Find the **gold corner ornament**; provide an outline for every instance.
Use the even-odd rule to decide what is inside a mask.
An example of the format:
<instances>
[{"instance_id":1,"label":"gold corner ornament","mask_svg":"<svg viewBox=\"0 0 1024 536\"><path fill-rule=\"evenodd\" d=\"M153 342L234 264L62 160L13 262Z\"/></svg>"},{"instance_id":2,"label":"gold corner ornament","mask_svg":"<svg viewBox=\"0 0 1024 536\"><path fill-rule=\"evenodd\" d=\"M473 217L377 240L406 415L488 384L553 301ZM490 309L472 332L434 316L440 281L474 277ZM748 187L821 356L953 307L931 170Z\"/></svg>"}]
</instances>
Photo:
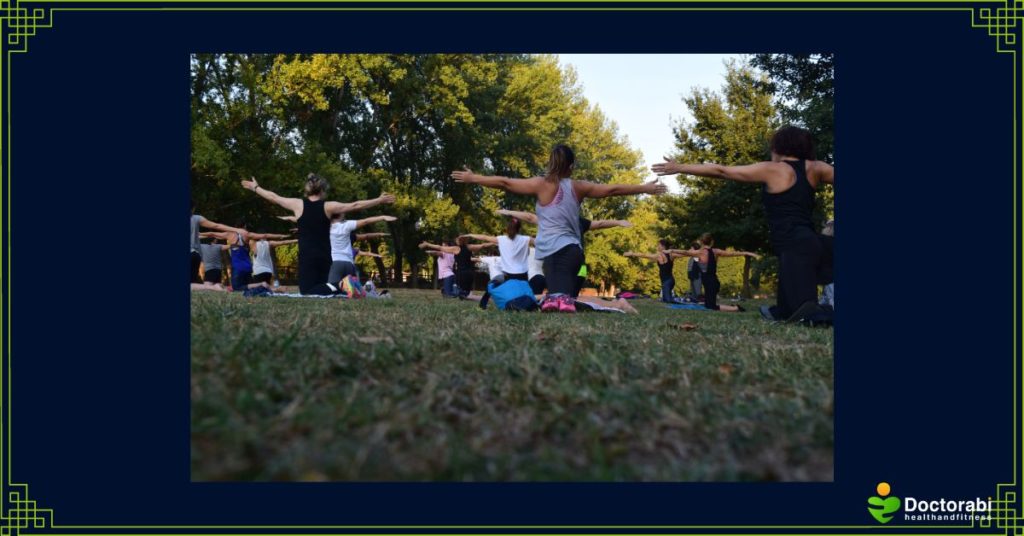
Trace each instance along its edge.
<instances>
[{"instance_id":1,"label":"gold corner ornament","mask_svg":"<svg viewBox=\"0 0 1024 536\"><path fill-rule=\"evenodd\" d=\"M8 53L24 53L28 51L28 40L37 34L37 30L52 27L51 8L34 7L32 2L18 2L18 0L0 0L0 25L2 25L3 47Z\"/></svg>"},{"instance_id":2,"label":"gold corner ornament","mask_svg":"<svg viewBox=\"0 0 1024 536\"><path fill-rule=\"evenodd\" d=\"M996 37L996 47L998 52L1009 53L1014 53L1021 44L1021 30L1024 25L1024 0L1006 0L1001 7L997 3L993 3L993 7L976 8L972 10L972 27L985 29L989 36Z\"/></svg>"},{"instance_id":3,"label":"gold corner ornament","mask_svg":"<svg viewBox=\"0 0 1024 536\"><path fill-rule=\"evenodd\" d=\"M0 511L0 536L16 536L22 531L28 532L32 530L42 531L53 527L52 521L53 513L52 509L39 508L36 501L29 498L28 484L8 484L3 487L2 511Z\"/></svg>"}]
</instances>

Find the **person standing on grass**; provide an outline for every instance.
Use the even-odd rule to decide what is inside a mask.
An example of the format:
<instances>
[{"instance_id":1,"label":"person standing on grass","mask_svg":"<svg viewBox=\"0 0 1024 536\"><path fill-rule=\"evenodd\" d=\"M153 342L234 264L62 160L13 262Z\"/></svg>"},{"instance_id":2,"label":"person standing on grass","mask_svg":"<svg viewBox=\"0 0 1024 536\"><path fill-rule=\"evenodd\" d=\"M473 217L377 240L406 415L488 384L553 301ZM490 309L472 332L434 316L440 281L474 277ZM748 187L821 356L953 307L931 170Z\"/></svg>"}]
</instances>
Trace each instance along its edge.
<instances>
[{"instance_id":1,"label":"person standing on grass","mask_svg":"<svg viewBox=\"0 0 1024 536\"><path fill-rule=\"evenodd\" d=\"M669 253L671 246L667 240L660 239L657 244L657 249L656 253L650 254L646 254L629 251L622 256L640 258L655 261L658 266L661 285L661 301L665 303L677 303L674 297L673 292L675 281L673 272L674 266L673 258L685 256L683 253Z\"/></svg>"},{"instance_id":2,"label":"person standing on grass","mask_svg":"<svg viewBox=\"0 0 1024 536\"><path fill-rule=\"evenodd\" d=\"M191 203L191 216L190 220L191 232L191 247L190 258L191 272L190 283L195 284L202 285L204 279L199 275L199 270L202 260L200 236L201 228L213 229L217 231L226 232L236 232L241 230L232 227L211 221L200 215L195 214L196 206L194 200Z\"/></svg>"},{"instance_id":3,"label":"person standing on grass","mask_svg":"<svg viewBox=\"0 0 1024 536\"><path fill-rule=\"evenodd\" d=\"M685 164L669 160L652 166L652 171L659 175L682 174L761 184L762 200L766 213L772 247L779 259L779 286L776 306L761 306L761 315L768 320L801 320L792 316L804 305L817 306L817 286L825 270L823 245L812 223L816 189L821 183L834 184L834 167L816 159L810 132L794 126L786 126L775 132L770 143L771 161L741 166L728 166L717 164Z\"/></svg>"},{"instance_id":4,"label":"person standing on grass","mask_svg":"<svg viewBox=\"0 0 1024 536\"><path fill-rule=\"evenodd\" d=\"M356 236L355 230L379 222L392 222L398 219L392 216L377 216L356 220L345 220L344 213L336 213L332 218L330 229L331 251L332 262L328 278L328 284L340 288L340 283L343 278L349 276L357 276L355 261L356 252L353 240Z\"/></svg>"},{"instance_id":5,"label":"person standing on grass","mask_svg":"<svg viewBox=\"0 0 1024 536\"><path fill-rule=\"evenodd\" d=\"M473 254L490 247L495 244L469 244L466 236L458 236L455 242L456 246L443 246L430 243L425 241L418 245L420 249L426 249L454 255L455 271L456 296L462 299L468 298L472 290L475 276L475 268L473 258Z\"/></svg>"},{"instance_id":6,"label":"person standing on grass","mask_svg":"<svg viewBox=\"0 0 1024 536\"><path fill-rule=\"evenodd\" d=\"M332 295L338 293L339 288L327 282L332 262L330 238L330 218L336 214L367 209L378 205L394 203L394 195L384 194L375 199L345 203L324 200L328 184L326 179L311 173L307 178L304 188L305 198L287 198L260 187L255 179L241 181L242 186L267 200L292 212L298 224L298 262L299 290L302 295Z\"/></svg>"}]
</instances>

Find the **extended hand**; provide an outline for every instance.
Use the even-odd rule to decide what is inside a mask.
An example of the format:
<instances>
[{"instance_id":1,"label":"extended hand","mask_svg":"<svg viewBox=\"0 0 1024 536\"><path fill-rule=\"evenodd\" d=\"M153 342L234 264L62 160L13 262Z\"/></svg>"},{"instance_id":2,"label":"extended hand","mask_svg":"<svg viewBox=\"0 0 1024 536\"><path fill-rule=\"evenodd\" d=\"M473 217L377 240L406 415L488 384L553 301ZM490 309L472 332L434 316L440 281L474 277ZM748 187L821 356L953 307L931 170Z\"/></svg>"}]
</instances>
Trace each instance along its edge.
<instances>
[{"instance_id":1,"label":"extended hand","mask_svg":"<svg viewBox=\"0 0 1024 536\"><path fill-rule=\"evenodd\" d=\"M393 204L397 198L392 194L382 193L379 198L383 204Z\"/></svg>"},{"instance_id":2,"label":"extended hand","mask_svg":"<svg viewBox=\"0 0 1024 536\"><path fill-rule=\"evenodd\" d=\"M665 162L653 164L651 168L652 172L660 176L677 174L681 172L680 164L665 157Z\"/></svg>"},{"instance_id":3,"label":"extended hand","mask_svg":"<svg viewBox=\"0 0 1024 536\"><path fill-rule=\"evenodd\" d=\"M386 222L392 222L397 220L397 217L391 216L382 216L381 219Z\"/></svg>"},{"instance_id":4,"label":"extended hand","mask_svg":"<svg viewBox=\"0 0 1024 536\"><path fill-rule=\"evenodd\" d=\"M653 181L645 184L646 188L646 193L650 194L659 195L667 192L667 187L663 184L658 181Z\"/></svg>"},{"instance_id":5,"label":"extended hand","mask_svg":"<svg viewBox=\"0 0 1024 536\"><path fill-rule=\"evenodd\" d=\"M468 167L464 167L464 170L460 171L453 171L451 175L455 182L462 183L473 183L476 176Z\"/></svg>"},{"instance_id":6,"label":"extended hand","mask_svg":"<svg viewBox=\"0 0 1024 536\"><path fill-rule=\"evenodd\" d=\"M252 179L247 181L242 179L241 184L243 188L253 191L258 187L258 184L254 177L250 177Z\"/></svg>"}]
</instances>

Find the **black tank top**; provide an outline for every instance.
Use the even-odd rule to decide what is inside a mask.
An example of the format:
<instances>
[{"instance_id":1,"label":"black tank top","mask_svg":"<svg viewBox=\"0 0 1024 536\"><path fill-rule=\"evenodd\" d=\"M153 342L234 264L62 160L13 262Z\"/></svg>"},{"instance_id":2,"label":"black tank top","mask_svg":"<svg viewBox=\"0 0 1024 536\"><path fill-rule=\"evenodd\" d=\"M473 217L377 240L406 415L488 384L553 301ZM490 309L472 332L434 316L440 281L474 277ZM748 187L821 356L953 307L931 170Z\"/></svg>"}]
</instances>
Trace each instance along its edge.
<instances>
[{"instance_id":1,"label":"black tank top","mask_svg":"<svg viewBox=\"0 0 1024 536\"><path fill-rule=\"evenodd\" d=\"M707 248L708 256L705 273L711 275L717 275L717 259L715 254L713 248Z\"/></svg>"},{"instance_id":2,"label":"black tank top","mask_svg":"<svg viewBox=\"0 0 1024 536\"><path fill-rule=\"evenodd\" d=\"M768 193L766 184L762 186L762 201L767 217L772 248L777 252L785 249L792 244L803 239L816 236L813 225L812 216L815 200L815 191L807 180L805 160L790 161L785 160L795 171L796 179L793 185L787 190L777 193Z\"/></svg>"},{"instance_id":3,"label":"black tank top","mask_svg":"<svg viewBox=\"0 0 1024 536\"><path fill-rule=\"evenodd\" d=\"M325 200L311 201L304 198L302 215L297 221L298 237L299 261L321 259L325 257L329 260L331 255L330 240L330 221L326 215L324 208Z\"/></svg>"},{"instance_id":4,"label":"black tank top","mask_svg":"<svg viewBox=\"0 0 1024 536\"><path fill-rule=\"evenodd\" d=\"M671 256L666 253L667 262L663 264L658 264L659 270L659 276L661 280L669 279L673 277L673 261Z\"/></svg>"},{"instance_id":5,"label":"black tank top","mask_svg":"<svg viewBox=\"0 0 1024 536\"><path fill-rule=\"evenodd\" d=\"M467 246L460 246L460 251L455 255L456 267L457 271L473 271L472 254Z\"/></svg>"}]
</instances>

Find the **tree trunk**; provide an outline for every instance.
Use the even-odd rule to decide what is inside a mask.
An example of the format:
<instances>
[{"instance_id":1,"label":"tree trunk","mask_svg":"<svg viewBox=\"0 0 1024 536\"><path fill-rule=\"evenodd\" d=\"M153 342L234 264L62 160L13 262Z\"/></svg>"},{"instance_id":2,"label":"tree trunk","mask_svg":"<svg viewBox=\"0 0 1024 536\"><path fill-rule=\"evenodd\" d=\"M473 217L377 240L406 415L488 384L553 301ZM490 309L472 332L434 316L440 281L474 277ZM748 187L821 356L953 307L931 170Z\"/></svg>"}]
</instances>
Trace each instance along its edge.
<instances>
[{"instance_id":1,"label":"tree trunk","mask_svg":"<svg viewBox=\"0 0 1024 536\"><path fill-rule=\"evenodd\" d=\"M388 281L385 265L382 258L378 257L374 257L374 262L380 275L380 279L382 284L387 285ZM370 244L370 251L376 254L379 254L379 244L371 241Z\"/></svg>"},{"instance_id":2,"label":"tree trunk","mask_svg":"<svg viewBox=\"0 0 1024 536\"><path fill-rule=\"evenodd\" d=\"M438 280L438 258L434 256L431 256L432 260L432 273L433 271L432 281L433 285L432 286L434 290L437 290L439 281Z\"/></svg>"},{"instance_id":3,"label":"tree trunk","mask_svg":"<svg viewBox=\"0 0 1024 536\"><path fill-rule=\"evenodd\" d=\"M750 284L751 257L745 255L744 259L741 296L745 299L750 299L752 296Z\"/></svg>"},{"instance_id":4,"label":"tree trunk","mask_svg":"<svg viewBox=\"0 0 1024 536\"><path fill-rule=\"evenodd\" d=\"M403 258L403 251L396 246L394 261L392 266L393 274L393 283L395 287L400 286L403 282L402 272Z\"/></svg>"},{"instance_id":5,"label":"tree trunk","mask_svg":"<svg viewBox=\"0 0 1024 536\"><path fill-rule=\"evenodd\" d=\"M410 288L418 288L419 274L419 270L420 266L419 261L412 258L411 257L409 261L410 265L410 275L407 286Z\"/></svg>"}]
</instances>

